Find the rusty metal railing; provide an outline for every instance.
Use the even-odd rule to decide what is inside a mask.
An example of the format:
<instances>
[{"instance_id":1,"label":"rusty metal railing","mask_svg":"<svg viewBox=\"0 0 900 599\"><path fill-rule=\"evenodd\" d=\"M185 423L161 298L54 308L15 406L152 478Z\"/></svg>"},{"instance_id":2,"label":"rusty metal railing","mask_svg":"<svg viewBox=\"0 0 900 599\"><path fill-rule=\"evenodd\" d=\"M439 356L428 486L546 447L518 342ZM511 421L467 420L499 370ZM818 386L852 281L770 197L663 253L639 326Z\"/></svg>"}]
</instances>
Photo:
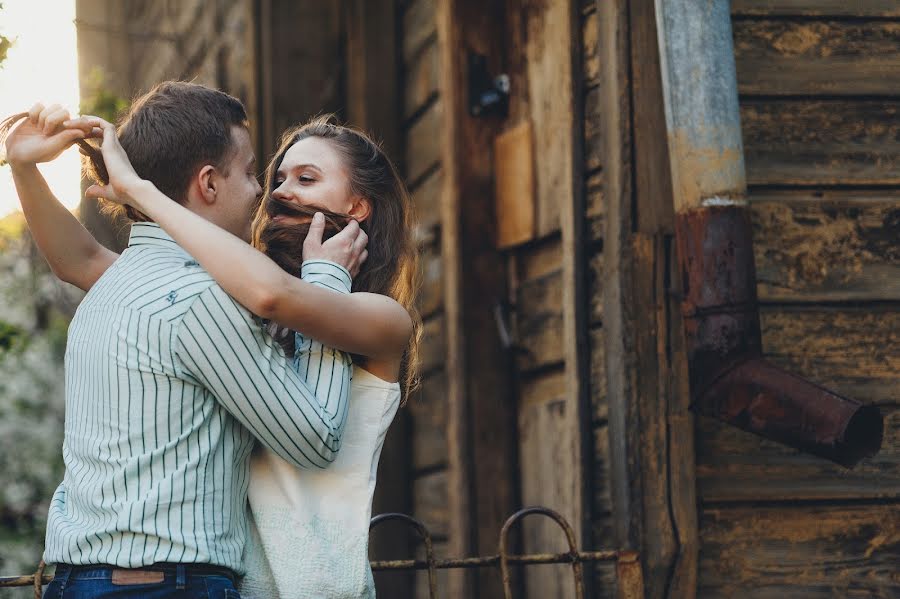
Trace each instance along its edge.
<instances>
[{"instance_id":1,"label":"rusty metal railing","mask_svg":"<svg viewBox=\"0 0 900 599\"><path fill-rule=\"evenodd\" d=\"M385 522L400 521L412 528L422 539L425 549L425 559L378 560L370 562L373 571L427 570L428 578L429 599L437 599L437 569L500 568L505 599L513 599L510 565L560 564L571 564L574 582L576 599L585 599L583 563L592 562L615 562L618 585L618 599L644 599L641 565L637 552L624 550L578 551L574 530L564 517L555 511L544 507L528 507L517 512L508 518L501 529L497 554L485 556L445 559L435 558L432 534L422 522L408 515L397 513L385 513L371 519L370 531ZM512 527L529 515L545 516L556 522L565 534L569 550L562 553L537 553L518 555L509 553L509 533ZM44 563L42 560L35 575L0 577L0 588L33 586L35 599L40 599L43 585L53 580L51 576L44 575Z\"/></svg>"},{"instance_id":2,"label":"rusty metal railing","mask_svg":"<svg viewBox=\"0 0 900 599\"><path fill-rule=\"evenodd\" d=\"M584 579L583 564L587 562L615 562L618 582L618 599L644 599L641 565L637 552L613 550L589 551L579 551L571 525L556 511L543 507L528 507L517 512L508 518L501 530L499 542L499 552L493 555L439 560L434 557L433 542L429 531L422 522L404 514L382 514L372 519L370 529L386 521L397 520L405 522L415 529L425 544L425 560L418 559L371 561L372 571L427 570L429 583L429 599L437 599L436 570L441 569L500 567L505 599L513 599L511 580L510 565L557 564L572 564L576 599L584 599ZM563 553L536 553L520 555L509 555L509 532L514 525L529 515L542 515L555 521L564 532L570 550Z\"/></svg>"}]
</instances>

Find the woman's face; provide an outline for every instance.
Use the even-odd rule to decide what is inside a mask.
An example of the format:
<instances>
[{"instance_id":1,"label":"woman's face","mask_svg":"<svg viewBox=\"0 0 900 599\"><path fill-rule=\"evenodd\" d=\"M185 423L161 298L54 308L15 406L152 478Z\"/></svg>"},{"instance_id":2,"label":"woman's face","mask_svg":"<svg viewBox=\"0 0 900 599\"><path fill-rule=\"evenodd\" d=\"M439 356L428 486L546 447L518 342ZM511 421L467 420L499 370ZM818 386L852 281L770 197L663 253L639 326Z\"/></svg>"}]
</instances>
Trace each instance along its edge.
<instances>
[{"instance_id":1,"label":"woman's face","mask_svg":"<svg viewBox=\"0 0 900 599\"><path fill-rule=\"evenodd\" d=\"M350 190L350 182L342 158L329 141L316 137L310 137L299 141L288 149L274 178L272 196L284 201L294 202L300 205L320 207L341 214L351 214L358 199L353 197ZM309 218L283 215L276 215L273 219L284 223L301 222Z\"/></svg>"}]
</instances>

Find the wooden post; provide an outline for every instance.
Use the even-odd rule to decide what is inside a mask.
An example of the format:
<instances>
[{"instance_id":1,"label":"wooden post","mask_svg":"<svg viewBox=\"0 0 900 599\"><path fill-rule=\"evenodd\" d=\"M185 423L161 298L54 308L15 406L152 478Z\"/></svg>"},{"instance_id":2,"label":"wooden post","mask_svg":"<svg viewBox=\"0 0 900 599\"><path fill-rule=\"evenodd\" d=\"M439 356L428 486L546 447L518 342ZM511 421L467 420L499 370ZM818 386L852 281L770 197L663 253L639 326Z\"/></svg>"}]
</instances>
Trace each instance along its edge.
<instances>
[{"instance_id":1,"label":"wooden post","mask_svg":"<svg viewBox=\"0 0 900 599\"><path fill-rule=\"evenodd\" d=\"M604 104L603 159L608 214L604 244L605 285L604 290L604 323L606 327L612 500L617 544L639 551L647 597L694 597L696 593L697 531L692 417L688 411L687 378L680 318L673 292L677 292L672 238L674 223L668 152L658 139L665 122L653 0L619 0L598 3L602 64L610 66L603 73Z\"/></svg>"},{"instance_id":2,"label":"wooden post","mask_svg":"<svg viewBox=\"0 0 900 599\"><path fill-rule=\"evenodd\" d=\"M447 334L449 481L449 551L454 555L496 553L500 528L516 505L515 405L510 385L510 362L507 348L502 343L495 318L495 308L506 297L504 260L494 247L496 226L493 204L491 147L503 123L499 117L472 118L468 109L468 52L476 52L486 57L489 69L500 74L503 63L504 2L493 0L437 0L437 29L441 67L444 143L442 154L442 220L441 237L445 276L445 307ZM499 596L499 581L492 572L459 571L451 579L446 597Z\"/></svg>"}]
</instances>

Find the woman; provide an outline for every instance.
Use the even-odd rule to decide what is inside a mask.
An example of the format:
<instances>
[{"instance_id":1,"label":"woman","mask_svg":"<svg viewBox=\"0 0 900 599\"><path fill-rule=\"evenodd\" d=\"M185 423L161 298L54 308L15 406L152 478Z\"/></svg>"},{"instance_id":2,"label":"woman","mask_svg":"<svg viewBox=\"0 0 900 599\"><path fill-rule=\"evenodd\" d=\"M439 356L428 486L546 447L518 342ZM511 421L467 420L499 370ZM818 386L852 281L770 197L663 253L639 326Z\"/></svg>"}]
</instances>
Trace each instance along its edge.
<instances>
[{"instance_id":1,"label":"woman","mask_svg":"<svg viewBox=\"0 0 900 599\"><path fill-rule=\"evenodd\" d=\"M258 448L251 468L250 507L257 525L244 558L248 572L241 592L250 597L374 597L374 588L367 559L368 524L378 459L386 431L404 395L414 385L417 341L421 327L413 304L416 267L409 196L392 165L377 144L359 132L321 118L287 132L266 173L266 194L254 220L254 241L269 257L162 195L134 172L116 137L114 126L94 116L67 122L68 128L94 128L94 136L103 136L102 152L110 184L90 187L88 194L134 207L161 226L210 273L225 290L251 311L268 320L279 334L287 329L307 331L294 337L294 351L307 357L324 348L310 336L354 355L356 365L351 390L351 404L341 452L329 470L300 472L270 452ZM369 236L368 257L355 281L353 299L364 313L367 304L379 303L379 314L392 314L382 322L365 323L366 331L350 330L354 319L319 318L278 264L298 274L303 242L312 218L322 219L326 212L333 224L357 220ZM310 364L297 363L298 368L310 368ZM397 308L383 310L388 302Z\"/></svg>"}]
</instances>

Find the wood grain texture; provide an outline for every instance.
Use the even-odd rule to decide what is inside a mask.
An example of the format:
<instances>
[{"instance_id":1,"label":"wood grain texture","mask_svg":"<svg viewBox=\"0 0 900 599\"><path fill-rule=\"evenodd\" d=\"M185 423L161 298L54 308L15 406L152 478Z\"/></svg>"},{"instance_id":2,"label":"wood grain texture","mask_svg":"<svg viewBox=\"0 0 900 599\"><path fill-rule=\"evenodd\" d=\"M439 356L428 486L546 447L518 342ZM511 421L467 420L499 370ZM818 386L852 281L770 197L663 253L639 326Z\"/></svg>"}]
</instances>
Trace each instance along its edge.
<instances>
[{"instance_id":1,"label":"wood grain texture","mask_svg":"<svg viewBox=\"0 0 900 599\"><path fill-rule=\"evenodd\" d=\"M732 14L736 16L799 16L830 17L900 17L900 8L894 0L736 0L732 0Z\"/></svg>"},{"instance_id":2,"label":"wood grain texture","mask_svg":"<svg viewBox=\"0 0 900 599\"><path fill-rule=\"evenodd\" d=\"M474 0L438 0L436 18L441 69L441 101L445 108L439 125L444 133L441 151L443 177L441 245L445 261L445 307L447 320L449 389L448 436L450 443L448 501L450 508L450 544L455 554L464 555L493 552L502 523L518 503L515 475L518 463L515 436L515 400L510 379L511 357L502 344L494 316L494 307L507 299L505 263L494 247L496 216L491 208L492 181L491 142L503 127L499 119L471 119L468 110L468 51L486 56L490 73L499 73L503 56L504 6L502 2L486 3ZM484 598L500 595L497 578L472 570L453 574L447 596L470 597L477 593Z\"/></svg>"},{"instance_id":3,"label":"wood grain texture","mask_svg":"<svg viewBox=\"0 0 900 599\"><path fill-rule=\"evenodd\" d=\"M420 248L420 262L419 266L421 273L422 285L418 298L418 306L423 318L427 318L442 309L444 298L443 260L439 248L436 244L430 244Z\"/></svg>"},{"instance_id":4,"label":"wood grain texture","mask_svg":"<svg viewBox=\"0 0 900 599\"><path fill-rule=\"evenodd\" d=\"M862 95L900 95L900 23L881 21L830 21L802 19L788 20L747 19L735 21L733 25L735 52L739 90L740 94L853 96Z\"/></svg>"},{"instance_id":5,"label":"wood grain texture","mask_svg":"<svg viewBox=\"0 0 900 599\"><path fill-rule=\"evenodd\" d=\"M882 301L900 300L900 194L892 192L840 191L809 192L805 191L757 191L750 195L759 298L767 302Z\"/></svg>"},{"instance_id":6,"label":"wood grain texture","mask_svg":"<svg viewBox=\"0 0 900 599\"><path fill-rule=\"evenodd\" d=\"M403 110L404 118L409 118L414 114L421 111L427 103L431 102L439 93L440 69L439 56L436 41L432 40L426 43L422 50L413 58L406 68L405 75L404 106Z\"/></svg>"},{"instance_id":7,"label":"wood grain texture","mask_svg":"<svg viewBox=\"0 0 900 599\"><path fill-rule=\"evenodd\" d=\"M443 371L438 371L431 376L425 377L420 388L409 400L407 405L412 419L412 440L413 466L416 470L433 469L446 466L448 461L447 418L447 377Z\"/></svg>"},{"instance_id":8,"label":"wood grain texture","mask_svg":"<svg viewBox=\"0 0 900 599\"><path fill-rule=\"evenodd\" d=\"M419 243L433 243L440 228L441 210L440 211L441 194L443 185L442 172L439 167L423 179L411 190L412 198L417 221L416 238Z\"/></svg>"},{"instance_id":9,"label":"wood grain texture","mask_svg":"<svg viewBox=\"0 0 900 599\"><path fill-rule=\"evenodd\" d=\"M607 393L607 387L606 358L605 354L607 341L605 337L606 331L600 326L593 326L590 332L591 374L592 420L598 424L606 424L609 416L609 409ZM607 444L606 449L600 453L604 446L595 446L595 459L606 460L609 449ZM596 480L594 484L609 485L609 480Z\"/></svg>"},{"instance_id":10,"label":"wood grain texture","mask_svg":"<svg viewBox=\"0 0 900 599\"><path fill-rule=\"evenodd\" d=\"M536 381L530 384L532 389L524 390L519 412L519 450L523 467L521 474L522 496L523 505L542 505L560 512L574 525L567 511L571 502L570 471L581 467L569 444L570 434L566 410L571 408L565 396L565 378L558 375L550 375L555 384L540 384ZM524 576L529 597L566 597L575 596L570 567L562 565L525 568ZM523 550L527 552L559 552L568 550L563 531L549 519L533 516L526 519L522 525Z\"/></svg>"},{"instance_id":11,"label":"wood grain texture","mask_svg":"<svg viewBox=\"0 0 900 599\"><path fill-rule=\"evenodd\" d=\"M706 509L702 511L701 524L703 544L701 548L699 597L730 597L736 599L822 599L838 597L867 597L885 599L900 596L900 578L896 565L900 556L900 510L898 504L876 504L859 506L810 506Z\"/></svg>"},{"instance_id":12,"label":"wood grain texture","mask_svg":"<svg viewBox=\"0 0 900 599\"><path fill-rule=\"evenodd\" d=\"M562 288L562 270L558 269L534 279L521 282L517 289L516 331L518 348L517 357L517 367L522 373L553 364L563 364L564 358Z\"/></svg>"},{"instance_id":13,"label":"wood grain texture","mask_svg":"<svg viewBox=\"0 0 900 599\"><path fill-rule=\"evenodd\" d=\"M863 305L857 308L801 308L763 307L761 311L762 337L764 354L775 364L845 396L869 403L900 403L900 312L895 305L877 306Z\"/></svg>"},{"instance_id":14,"label":"wood grain texture","mask_svg":"<svg viewBox=\"0 0 900 599\"><path fill-rule=\"evenodd\" d=\"M495 215L497 213L497 248L502 249L513 247L533 239L535 232L535 194L534 147L532 127L528 121L524 121L498 135L493 143Z\"/></svg>"},{"instance_id":15,"label":"wood grain texture","mask_svg":"<svg viewBox=\"0 0 900 599\"><path fill-rule=\"evenodd\" d=\"M439 100L433 104L412 124L407 133L406 144L406 180L412 184L416 183L424 174L438 165L441 161L442 146L444 142L443 116L444 108L443 102Z\"/></svg>"},{"instance_id":16,"label":"wood grain texture","mask_svg":"<svg viewBox=\"0 0 900 599\"><path fill-rule=\"evenodd\" d=\"M424 322L423 331L423 336L421 341L420 362L420 370L424 376L444 368L446 352L446 337L445 320L443 314L436 314Z\"/></svg>"},{"instance_id":17,"label":"wood grain texture","mask_svg":"<svg viewBox=\"0 0 900 599\"><path fill-rule=\"evenodd\" d=\"M417 52L421 50L429 40L434 38L436 34L436 15L437 7L436 0L413 0L404 10L402 28L403 32L402 49L403 58L407 63L411 62Z\"/></svg>"},{"instance_id":18,"label":"wood grain texture","mask_svg":"<svg viewBox=\"0 0 900 599\"><path fill-rule=\"evenodd\" d=\"M895 405L881 408L885 418L883 447L876 456L867 459L851 470L751 434L709 418L697 418L697 470L699 495L704 502L813 500L900 499L900 410Z\"/></svg>"},{"instance_id":19,"label":"wood grain texture","mask_svg":"<svg viewBox=\"0 0 900 599\"><path fill-rule=\"evenodd\" d=\"M744 99L740 106L748 185L900 185L900 100L792 100Z\"/></svg>"},{"instance_id":20,"label":"wood grain texture","mask_svg":"<svg viewBox=\"0 0 900 599\"><path fill-rule=\"evenodd\" d=\"M448 534L447 483L448 474L446 470L440 470L417 477L413 485L413 503L414 507L413 516L420 520L427 528L435 539L440 540L446 539Z\"/></svg>"}]
</instances>

